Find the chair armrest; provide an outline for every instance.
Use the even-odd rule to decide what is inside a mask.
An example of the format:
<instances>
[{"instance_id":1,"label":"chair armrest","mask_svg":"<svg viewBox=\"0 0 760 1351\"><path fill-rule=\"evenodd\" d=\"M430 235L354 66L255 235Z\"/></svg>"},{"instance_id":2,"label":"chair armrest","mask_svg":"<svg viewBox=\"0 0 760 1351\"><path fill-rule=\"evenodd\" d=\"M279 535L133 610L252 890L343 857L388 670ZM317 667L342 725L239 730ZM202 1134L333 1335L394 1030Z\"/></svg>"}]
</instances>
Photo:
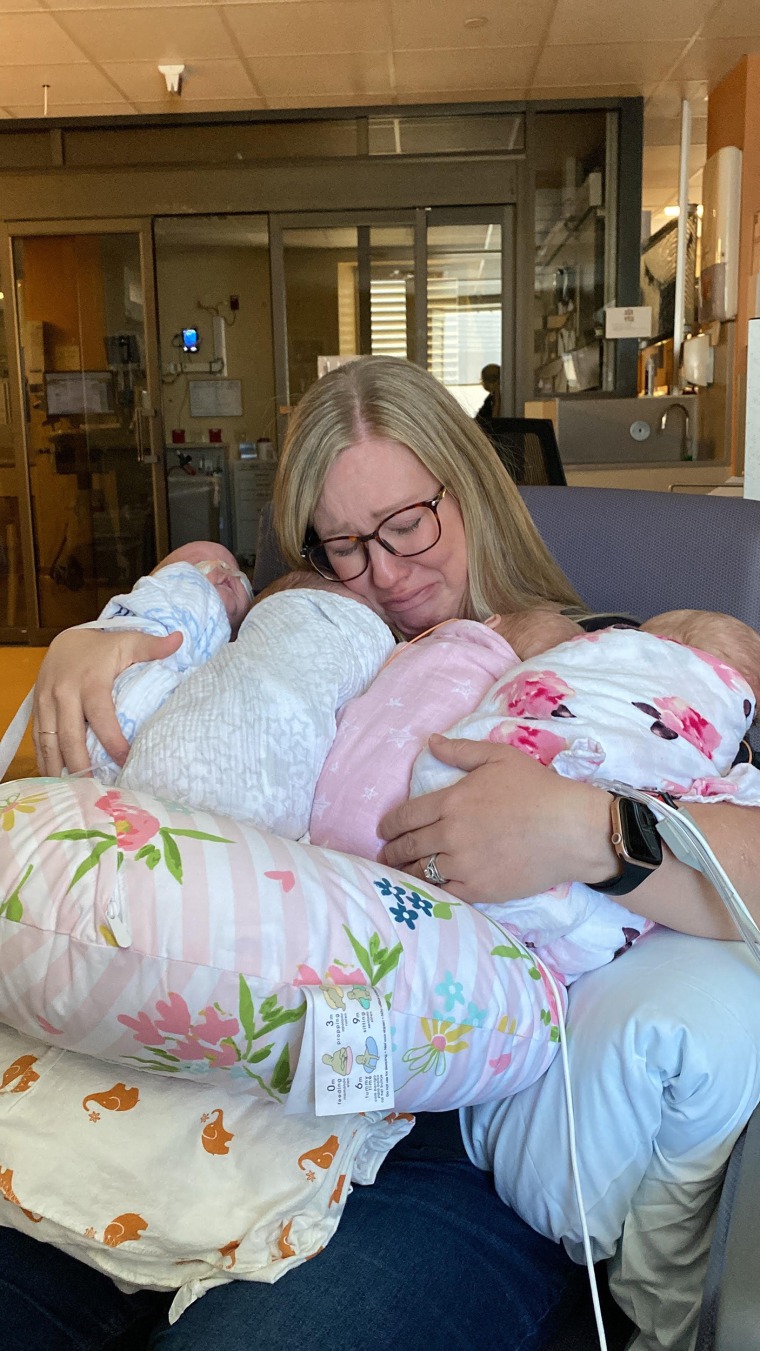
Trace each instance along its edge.
<instances>
[{"instance_id":1,"label":"chair armrest","mask_svg":"<svg viewBox=\"0 0 760 1351\"><path fill-rule=\"evenodd\" d=\"M760 1107L754 1113L742 1138L735 1147L738 1163L732 1158L718 1214L717 1228L710 1260L705 1298L697 1346L705 1351L760 1351L760 1244L758 1240L758 1196L760 1192Z\"/></svg>"}]
</instances>

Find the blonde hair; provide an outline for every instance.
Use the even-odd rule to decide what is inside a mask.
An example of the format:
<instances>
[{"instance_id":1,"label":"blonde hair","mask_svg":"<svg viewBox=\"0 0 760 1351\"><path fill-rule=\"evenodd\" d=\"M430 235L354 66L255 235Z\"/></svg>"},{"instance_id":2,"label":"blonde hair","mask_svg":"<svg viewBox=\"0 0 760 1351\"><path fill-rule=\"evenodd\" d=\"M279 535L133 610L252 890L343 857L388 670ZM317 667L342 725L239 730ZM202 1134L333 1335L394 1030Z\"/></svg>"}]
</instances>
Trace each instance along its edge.
<instances>
[{"instance_id":1,"label":"blonde hair","mask_svg":"<svg viewBox=\"0 0 760 1351\"><path fill-rule=\"evenodd\" d=\"M493 613L512 613L550 602L577 606L580 599L546 548L517 489L485 435L437 379L408 361L385 357L363 357L334 370L315 383L300 401L292 418L277 473L274 497L274 523L284 556L291 566L302 570L301 549L322 492L328 470L343 451L366 436L394 440L409 448L456 500L462 513L467 547L468 595L464 617L483 620Z\"/></svg>"}]
</instances>

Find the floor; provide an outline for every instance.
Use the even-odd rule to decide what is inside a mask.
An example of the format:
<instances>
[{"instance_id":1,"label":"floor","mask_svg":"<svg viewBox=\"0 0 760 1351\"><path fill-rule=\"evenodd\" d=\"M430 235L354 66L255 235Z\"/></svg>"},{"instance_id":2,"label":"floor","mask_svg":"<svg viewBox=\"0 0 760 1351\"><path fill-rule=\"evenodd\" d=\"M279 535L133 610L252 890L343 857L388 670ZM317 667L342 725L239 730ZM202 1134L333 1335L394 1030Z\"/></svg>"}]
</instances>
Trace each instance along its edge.
<instances>
[{"instance_id":1,"label":"floor","mask_svg":"<svg viewBox=\"0 0 760 1351\"><path fill-rule=\"evenodd\" d=\"M17 646L0 647L0 732L4 732L18 708L34 683L46 649ZM30 726L26 732L18 752L6 775L7 780L26 777L37 772Z\"/></svg>"}]
</instances>

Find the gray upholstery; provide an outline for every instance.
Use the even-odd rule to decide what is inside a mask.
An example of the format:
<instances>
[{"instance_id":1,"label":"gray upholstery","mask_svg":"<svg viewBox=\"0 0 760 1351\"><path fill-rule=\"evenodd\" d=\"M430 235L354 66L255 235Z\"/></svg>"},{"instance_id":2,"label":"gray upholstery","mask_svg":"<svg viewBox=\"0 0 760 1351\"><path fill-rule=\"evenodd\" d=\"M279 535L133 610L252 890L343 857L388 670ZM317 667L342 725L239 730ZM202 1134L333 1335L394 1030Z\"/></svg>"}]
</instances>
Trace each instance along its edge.
<instances>
[{"instance_id":1,"label":"gray upholstery","mask_svg":"<svg viewBox=\"0 0 760 1351\"><path fill-rule=\"evenodd\" d=\"M628 613L642 619L675 608L710 609L729 613L760 631L760 503L737 498L674 494L622 489L542 486L521 488L522 495L546 544L591 611ZM748 738L755 750L760 750L760 728L754 726Z\"/></svg>"},{"instance_id":2,"label":"gray upholstery","mask_svg":"<svg viewBox=\"0 0 760 1351\"><path fill-rule=\"evenodd\" d=\"M534 486L521 490L543 538L591 610L631 613L645 619L657 612L680 607L727 610L760 630L760 503L733 498L646 492L622 489ZM260 591L286 569L272 531L271 508L262 513L253 587Z\"/></svg>"},{"instance_id":3,"label":"gray upholstery","mask_svg":"<svg viewBox=\"0 0 760 1351\"><path fill-rule=\"evenodd\" d=\"M735 498L690 494L681 495L626 489L574 487L527 487L521 490L542 537L591 610L627 612L644 619L664 610L682 607L728 611L760 631L760 503Z\"/></svg>"}]
</instances>

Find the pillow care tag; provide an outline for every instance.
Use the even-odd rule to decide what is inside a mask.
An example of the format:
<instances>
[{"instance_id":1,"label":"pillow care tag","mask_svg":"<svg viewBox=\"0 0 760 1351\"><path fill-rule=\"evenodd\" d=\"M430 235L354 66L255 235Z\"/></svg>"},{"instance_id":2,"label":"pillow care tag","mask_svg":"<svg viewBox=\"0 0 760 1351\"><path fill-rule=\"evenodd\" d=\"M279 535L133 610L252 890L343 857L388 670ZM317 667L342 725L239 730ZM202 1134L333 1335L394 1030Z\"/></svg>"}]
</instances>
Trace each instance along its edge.
<instances>
[{"instance_id":1,"label":"pillow care tag","mask_svg":"<svg viewBox=\"0 0 760 1351\"><path fill-rule=\"evenodd\" d=\"M321 986L301 986L306 999L314 1032L314 1087L316 1116L391 1109L394 1104L390 1017L385 1001L377 989L368 985L345 985L326 984Z\"/></svg>"}]
</instances>

